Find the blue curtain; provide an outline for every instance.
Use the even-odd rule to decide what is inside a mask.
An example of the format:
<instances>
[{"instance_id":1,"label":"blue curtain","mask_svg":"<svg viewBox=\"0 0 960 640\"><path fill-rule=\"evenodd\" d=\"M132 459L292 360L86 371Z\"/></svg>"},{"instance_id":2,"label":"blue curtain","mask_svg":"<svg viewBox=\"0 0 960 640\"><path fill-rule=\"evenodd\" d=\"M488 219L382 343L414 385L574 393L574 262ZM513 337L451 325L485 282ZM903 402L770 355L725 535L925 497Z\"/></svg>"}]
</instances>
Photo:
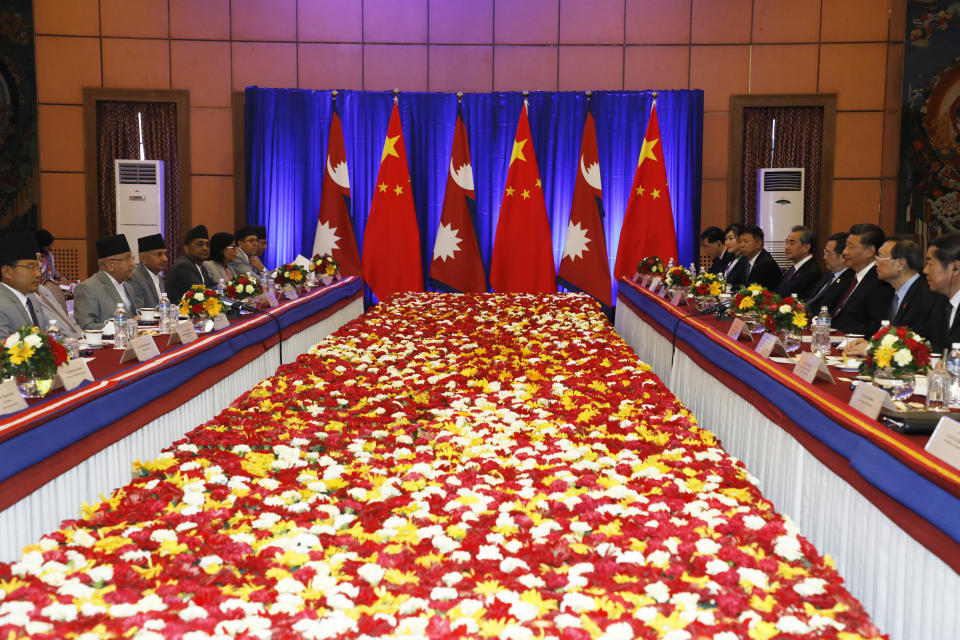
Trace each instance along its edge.
<instances>
[{"instance_id":1,"label":"blue curtain","mask_svg":"<svg viewBox=\"0 0 960 640\"><path fill-rule=\"evenodd\" d=\"M270 241L266 260L270 266L311 251L318 212L333 99L330 91L247 88L246 97L247 221L267 226ZM536 92L529 95L529 118L551 226L556 266L561 259L578 163L581 136L588 107L596 120L610 272L615 259L619 234L653 98L652 92L600 91L588 98L583 92ZM440 218L457 109L457 95L446 93L400 93L399 105L420 231L424 280L428 278L434 240ZM681 263L688 264L698 256L701 200L703 92L685 91L659 91L657 108ZM523 99L519 92L464 94L461 110L467 128L477 196L477 232L485 267L489 266L509 157ZM335 104L342 120L351 187L351 214L360 250L393 100L392 92L340 91Z\"/></svg>"}]
</instances>

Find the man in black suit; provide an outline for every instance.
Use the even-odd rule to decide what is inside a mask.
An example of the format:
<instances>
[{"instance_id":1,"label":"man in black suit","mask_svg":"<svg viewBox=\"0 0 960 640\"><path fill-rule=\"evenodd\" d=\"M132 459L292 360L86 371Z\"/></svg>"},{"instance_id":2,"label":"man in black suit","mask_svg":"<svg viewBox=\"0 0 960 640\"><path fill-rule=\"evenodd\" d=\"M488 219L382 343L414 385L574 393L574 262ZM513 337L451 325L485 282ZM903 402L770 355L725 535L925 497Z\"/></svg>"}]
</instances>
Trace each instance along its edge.
<instances>
[{"instance_id":1,"label":"man in black suit","mask_svg":"<svg viewBox=\"0 0 960 640\"><path fill-rule=\"evenodd\" d=\"M826 271L812 289L812 294L804 301L808 314L813 316L818 314L822 306L826 306L832 316L836 306L849 287L849 283L855 276L854 272L846 266L843 256L843 252L848 235L848 232L838 232L829 236L823 251L823 258Z\"/></svg>"},{"instance_id":2,"label":"man in black suit","mask_svg":"<svg viewBox=\"0 0 960 640\"><path fill-rule=\"evenodd\" d=\"M941 352L955 342L960 342L960 314L956 311L960 303L960 233L950 233L939 236L933 240L927 251L925 265L923 271L931 291L941 295L931 314L931 319L928 331L929 335L924 336L930 341L934 353Z\"/></svg>"},{"instance_id":3,"label":"man in black suit","mask_svg":"<svg viewBox=\"0 0 960 640\"><path fill-rule=\"evenodd\" d=\"M215 286L212 280L202 263L210 257L208 229L203 225L198 225L188 231L184 239L183 254L176 260L165 281L165 289L172 304L177 305L186 291L196 284L202 284L208 287Z\"/></svg>"},{"instance_id":4,"label":"man in black suit","mask_svg":"<svg viewBox=\"0 0 960 640\"><path fill-rule=\"evenodd\" d=\"M813 288L821 277L821 272L818 264L812 255L815 237L813 231L807 227L798 225L793 227L786 238L784 254L793 264L784 274L783 279L775 292L783 297L792 296L802 301L813 293Z\"/></svg>"},{"instance_id":5,"label":"man in black suit","mask_svg":"<svg viewBox=\"0 0 960 640\"><path fill-rule=\"evenodd\" d=\"M724 258L725 251L723 230L715 226L710 226L702 232L700 236L702 254L712 258L712 262L709 268L709 272L716 274L721 274L725 265Z\"/></svg>"},{"instance_id":6,"label":"man in black suit","mask_svg":"<svg viewBox=\"0 0 960 640\"><path fill-rule=\"evenodd\" d=\"M879 279L876 267L877 252L886 240L883 230L875 224L863 223L851 226L843 254L845 262L854 271L855 276L837 305L834 314L833 327L846 334L859 334L869 339L879 329L881 321L887 318L895 291L889 284Z\"/></svg>"},{"instance_id":7,"label":"man in black suit","mask_svg":"<svg viewBox=\"0 0 960 640\"><path fill-rule=\"evenodd\" d=\"M763 247L764 235L762 229L756 226L745 226L739 237L741 257L737 265L731 272L728 281L734 284L759 284L774 292L781 281L782 275L781 270L774 259Z\"/></svg>"}]
</instances>

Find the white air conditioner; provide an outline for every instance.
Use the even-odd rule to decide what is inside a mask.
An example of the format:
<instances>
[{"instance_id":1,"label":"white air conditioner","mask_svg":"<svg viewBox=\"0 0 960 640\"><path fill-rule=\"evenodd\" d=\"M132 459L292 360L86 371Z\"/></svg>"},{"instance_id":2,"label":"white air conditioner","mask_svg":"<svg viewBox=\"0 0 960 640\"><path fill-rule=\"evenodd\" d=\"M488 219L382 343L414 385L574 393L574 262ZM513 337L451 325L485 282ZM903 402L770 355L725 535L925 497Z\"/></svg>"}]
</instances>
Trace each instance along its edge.
<instances>
[{"instance_id":1,"label":"white air conditioner","mask_svg":"<svg viewBox=\"0 0 960 640\"><path fill-rule=\"evenodd\" d=\"M757 224L763 230L765 239L764 246L781 266L787 267L792 263L784 257L785 239L793 227L803 224L805 168L769 168L758 170L757 191Z\"/></svg>"},{"instance_id":2,"label":"white air conditioner","mask_svg":"<svg viewBox=\"0 0 960 640\"><path fill-rule=\"evenodd\" d=\"M115 174L117 225L117 234L125 234L134 256L137 256L137 238L163 232L164 204L164 162L159 160L115 160Z\"/></svg>"}]
</instances>

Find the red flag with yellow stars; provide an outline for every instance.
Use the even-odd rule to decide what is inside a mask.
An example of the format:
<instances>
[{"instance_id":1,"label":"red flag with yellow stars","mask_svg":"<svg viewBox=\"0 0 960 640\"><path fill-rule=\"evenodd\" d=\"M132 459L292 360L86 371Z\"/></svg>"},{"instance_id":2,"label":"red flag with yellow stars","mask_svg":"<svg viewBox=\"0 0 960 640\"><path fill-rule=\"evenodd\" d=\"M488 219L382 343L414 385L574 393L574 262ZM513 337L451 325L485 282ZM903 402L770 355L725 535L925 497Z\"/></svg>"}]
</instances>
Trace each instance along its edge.
<instances>
[{"instance_id":1,"label":"red flag with yellow stars","mask_svg":"<svg viewBox=\"0 0 960 640\"><path fill-rule=\"evenodd\" d=\"M419 233L398 107L395 99L389 124L375 188L364 236L362 259L363 276L377 298L383 300L394 293L404 291L423 291L423 280L420 253Z\"/></svg>"},{"instance_id":2,"label":"red flag with yellow stars","mask_svg":"<svg viewBox=\"0 0 960 640\"><path fill-rule=\"evenodd\" d=\"M676 264L678 257L677 242L668 187L661 137L654 102L643 143L620 235L614 273L615 279L634 274L641 259L654 255L658 256L666 263L671 257Z\"/></svg>"},{"instance_id":3,"label":"red flag with yellow stars","mask_svg":"<svg viewBox=\"0 0 960 640\"><path fill-rule=\"evenodd\" d=\"M465 293L481 293L488 289L471 213L475 214L476 198L466 128L458 110L441 218L435 242L430 270L431 284L442 290Z\"/></svg>"},{"instance_id":4,"label":"red flag with yellow stars","mask_svg":"<svg viewBox=\"0 0 960 640\"><path fill-rule=\"evenodd\" d=\"M490 274L492 290L500 292L556 292L556 276L553 259L551 235L539 172L535 157L525 101L522 109L509 164L507 179L496 231Z\"/></svg>"},{"instance_id":5,"label":"red flag with yellow stars","mask_svg":"<svg viewBox=\"0 0 960 640\"><path fill-rule=\"evenodd\" d=\"M313 255L330 255L338 264L342 275L361 276L361 265L349 212L350 188L341 123L336 108L334 108L330 125L326 164L322 188L318 219L313 248Z\"/></svg>"},{"instance_id":6,"label":"red flag with yellow stars","mask_svg":"<svg viewBox=\"0 0 960 640\"><path fill-rule=\"evenodd\" d=\"M592 114L588 111L584 129L567 233L558 275L558 282L569 289L584 291L608 307L612 304L611 286L605 236L602 224L603 211L602 202L602 193L595 125Z\"/></svg>"}]
</instances>

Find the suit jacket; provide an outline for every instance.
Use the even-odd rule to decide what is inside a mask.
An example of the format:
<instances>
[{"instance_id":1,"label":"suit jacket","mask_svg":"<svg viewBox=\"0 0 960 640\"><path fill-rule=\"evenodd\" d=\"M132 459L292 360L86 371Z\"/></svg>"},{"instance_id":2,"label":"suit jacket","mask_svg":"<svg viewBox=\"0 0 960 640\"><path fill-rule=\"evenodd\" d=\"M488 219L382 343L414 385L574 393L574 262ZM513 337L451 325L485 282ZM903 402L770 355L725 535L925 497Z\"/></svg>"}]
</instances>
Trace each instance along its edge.
<instances>
[{"instance_id":1,"label":"suit jacket","mask_svg":"<svg viewBox=\"0 0 960 640\"><path fill-rule=\"evenodd\" d=\"M741 273L749 269L745 279L739 284L759 284L771 291L776 290L782 278L782 273L779 266L769 252L762 248L754 261L752 268L747 260L741 260L742 264L735 267L735 271L739 269Z\"/></svg>"},{"instance_id":2,"label":"suit jacket","mask_svg":"<svg viewBox=\"0 0 960 640\"><path fill-rule=\"evenodd\" d=\"M117 304L124 302L107 273L101 270L86 280L77 285L74 292L74 317L77 324L84 330L93 329L101 329L104 325L115 313ZM128 282L121 284L130 300L130 305L124 303L126 311L131 317L136 315L136 309L130 307L135 305L133 291Z\"/></svg>"},{"instance_id":3,"label":"suit jacket","mask_svg":"<svg viewBox=\"0 0 960 640\"><path fill-rule=\"evenodd\" d=\"M231 280L235 272L229 263L225 266L211 260L203 262L203 266L207 271L212 281L215 285L222 279L225 285Z\"/></svg>"},{"instance_id":4,"label":"suit jacket","mask_svg":"<svg viewBox=\"0 0 960 640\"><path fill-rule=\"evenodd\" d=\"M197 265L185 256L180 256L175 262L165 281L165 289L172 304L179 304L185 292L189 290L192 285L203 284L208 287L212 287L216 284L202 265Z\"/></svg>"},{"instance_id":5,"label":"suit jacket","mask_svg":"<svg viewBox=\"0 0 960 640\"><path fill-rule=\"evenodd\" d=\"M810 296L815 292L814 287L821 278L822 273L817 263L815 258L812 257L793 273L792 277L788 278L787 275L790 271L785 272L782 280L776 291L780 296L785 297L792 295L798 299L802 300Z\"/></svg>"},{"instance_id":6,"label":"suit jacket","mask_svg":"<svg viewBox=\"0 0 960 640\"><path fill-rule=\"evenodd\" d=\"M855 277L855 272L849 268L845 268L838 276L834 276L833 272L827 271L813 287L811 297L804 301L808 314L812 316L817 314L822 306L827 306L832 316L836 307L848 287L851 279Z\"/></svg>"},{"instance_id":7,"label":"suit jacket","mask_svg":"<svg viewBox=\"0 0 960 640\"><path fill-rule=\"evenodd\" d=\"M719 257L714 258L709 269L709 272L722 276L726 267L736 256L735 254L728 252L725 249Z\"/></svg>"},{"instance_id":8,"label":"suit jacket","mask_svg":"<svg viewBox=\"0 0 960 640\"><path fill-rule=\"evenodd\" d=\"M939 295L931 313L931 319L928 330L929 335L924 336L930 341L933 354L941 353L955 342L960 342L960 310L956 315L952 324L948 326L950 308L947 296Z\"/></svg>"},{"instance_id":9,"label":"suit jacket","mask_svg":"<svg viewBox=\"0 0 960 640\"><path fill-rule=\"evenodd\" d=\"M142 264L137 264L134 268L132 277L129 283L133 291L135 305L137 309L144 308L154 308L158 306L159 300L159 296L148 269ZM161 290L164 290L163 280L161 278L160 283Z\"/></svg>"},{"instance_id":10,"label":"suit jacket","mask_svg":"<svg viewBox=\"0 0 960 640\"><path fill-rule=\"evenodd\" d=\"M83 332L73 319L68 313L65 305L63 305L58 297L48 288L47 283L39 287L37 293L38 298L43 308L43 312L47 319L56 319L58 322L58 326L63 334L72 338L81 338Z\"/></svg>"},{"instance_id":11,"label":"suit jacket","mask_svg":"<svg viewBox=\"0 0 960 640\"><path fill-rule=\"evenodd\" d=\"M250 263L249 258L241 249L237 250L236 258L227 265L234 274L246 274L252 276L258 276L259 273L255 267Z\"/></svg>"},{"instance_id":12,"label":"suit jacket","mask_svg":"<svg viewBox=\"0 0 960 640\"><path fill-rule=\"evenodd\" d=\"M0 341L23 326L35 326L26 307L8 287L0 285ZM36 294L27 294L27 298L31 301L38 319L38 325L42 330L46 330L49 320L39 298Z\"/></svg>"},{"instance_id":13,"label":"suit jacket","mask_svg":"<svg viewBox=\"0 0 960 640\"><path fill-rule=\"evenodd\" d=\"M920 274L916 281L911 285L900 304L897 312L893 318L888 318L893 326L908 326L925 338L929 333L933 317L932 313L940 295L931 291L924 275Z\"/></svg>"},{"instance_id":14,"label":"suit jacket","mask_svg":"<svg viewBox=\"0 0 960 640\"><path fill-rule=\"evenodd\" d=\"M832 326L843 333L852 334L861 334L868 339L879 329L881 321L888 317L894 291L889 284L879 279L876 272L876 267L872 266L844 303L842 299L838 304Z\"/></svg>"},{"instance_id":15,"label":"suit jacket","mask_svg":"<svg viewBox=\"0 0 960 640\"><path fill-rule=\"evenodd\" d=\"M733 265L726 277L726 282L737 287L741 285L746 284L750 266L748 261L741 256L734 256L731 260L724 268L725 270L732 263Z\"/></svg>"}]
</instances>

